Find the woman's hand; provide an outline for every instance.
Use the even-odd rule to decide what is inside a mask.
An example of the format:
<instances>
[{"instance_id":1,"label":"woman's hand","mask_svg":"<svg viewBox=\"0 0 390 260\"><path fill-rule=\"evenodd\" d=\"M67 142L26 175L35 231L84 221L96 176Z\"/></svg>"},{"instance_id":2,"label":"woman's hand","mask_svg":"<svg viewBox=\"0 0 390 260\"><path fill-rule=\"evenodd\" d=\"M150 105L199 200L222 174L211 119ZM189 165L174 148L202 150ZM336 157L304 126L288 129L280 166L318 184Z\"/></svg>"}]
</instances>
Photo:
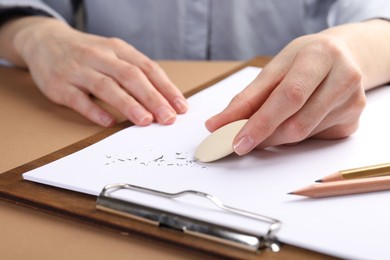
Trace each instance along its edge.
<instances>
[{"instance_id":1,"label":"woman's hand","mask_svg":"<svg viewBox=\"0 0 390 260\"><path fill-rule=\"evenodd\" d=\"M148 125L155 121L162 124L170 124L174 122L177 114L186 112L188 108L187 102L181 93L158 65L130 45L123 41L115 38L106 38L77 31L61 21L43 17L27 17L14 20L14 36L13 40L15 51L27 66L35 82L43 93L51 100L58 104L70 107L92 121L103 126L109 126L115 123L114 117L100 106L94 102L91 95L110 105L135 124L140 125Z\"/></svg>"},{"instance_id":2,"label":"woman's hand","mask_svg":"<svg viewBox=\"0 0 390 260\"><path fill-rule=\"evenodd\" d=\"M327 139L342 138L350 135L357 130L360 116L365 106L365 90L363 86L363 75L358 63L345 41L331 34L316 34L300 37L293 41L287 46L268 64L254 81L244 90L235 97L224 111L209 119L206 123L208 130L213 131L230 122L245 118L249 118L248 122L237 135L233 143L235 152L239 155L246 154L256 147L261 148L285 144L295 143L311 137L325 138Z\"/></svg>"}]
</instances>

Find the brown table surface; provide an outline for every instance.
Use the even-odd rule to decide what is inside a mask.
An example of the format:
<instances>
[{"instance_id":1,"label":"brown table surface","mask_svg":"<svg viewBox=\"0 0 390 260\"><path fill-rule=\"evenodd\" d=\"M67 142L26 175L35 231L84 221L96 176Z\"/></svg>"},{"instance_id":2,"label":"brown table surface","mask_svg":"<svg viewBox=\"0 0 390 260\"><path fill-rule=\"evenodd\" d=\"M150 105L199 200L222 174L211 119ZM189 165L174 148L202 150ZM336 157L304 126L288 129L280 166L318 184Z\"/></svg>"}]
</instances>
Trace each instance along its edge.
<instances>
[{"instance_id":1,"label":"brown table surface","mask_svg":"<svg viewBox=\"0 0 390 260\"><path fill-rule=\"evenodd\" d=\"M214 259L214 257L197 252L151 241L139 237L121 236L115 233L72 221L6 202L0 200L0 259L150 259L154 258L163 259ZM2 121L0 128L1 143L0 148L0 173L36 159L97 133L104 129L91 123L76 113L66 108L55 105L45 98L34 85L27 71L7 68L0 68L0 117ZM178 87L185 92L237 67L242 62L198 62L176 61L161 61L159 63ZM283 253L275 254L264 254L264 258L282 258L286 257L298 259L307 258L322 258L323 256L295 248L290 248ZM118 116L119 121L124 119Z\"/></svg>"}]
</instances>

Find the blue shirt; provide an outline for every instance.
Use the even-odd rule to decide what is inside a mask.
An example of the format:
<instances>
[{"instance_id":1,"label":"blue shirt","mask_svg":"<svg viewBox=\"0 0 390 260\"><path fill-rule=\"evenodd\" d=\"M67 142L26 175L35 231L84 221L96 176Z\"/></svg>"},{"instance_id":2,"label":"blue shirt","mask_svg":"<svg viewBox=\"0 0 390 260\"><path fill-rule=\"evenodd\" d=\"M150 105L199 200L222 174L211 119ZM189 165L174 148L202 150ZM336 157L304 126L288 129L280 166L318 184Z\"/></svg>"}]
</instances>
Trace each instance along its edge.
<instances>
[{"instance_id":1,"label":"blue shirt","mask_svg":"<svg viewBox=\"0 0 390 260\"><path fill-rule=\"evenodd\" d=\"M293 39L301 35L319 32L324 29L342 24L363 21L368 19L379 18L390 19L390 1L386 0L235 0L117 0L113 1L101 0L84 0L85 16L84 31L91 33L109 37L118 37L125 40L153 59L211 59L215 60L248 59L257 55L274 55ZM70 0L0 0L0 11L19 6L24 7L28 6L73 24L74 14Z\"/></svg>"}]
</instances>

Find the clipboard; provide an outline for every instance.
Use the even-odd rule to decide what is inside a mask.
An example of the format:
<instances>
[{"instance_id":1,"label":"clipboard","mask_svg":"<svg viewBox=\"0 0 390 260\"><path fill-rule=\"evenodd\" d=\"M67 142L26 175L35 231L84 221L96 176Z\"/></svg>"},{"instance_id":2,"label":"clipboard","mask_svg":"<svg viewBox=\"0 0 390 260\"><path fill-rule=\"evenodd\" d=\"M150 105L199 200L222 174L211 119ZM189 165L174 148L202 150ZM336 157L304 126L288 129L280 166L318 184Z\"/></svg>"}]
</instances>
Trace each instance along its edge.
<instances>
[{"instance_id":1,"label":"clipboard","mask_svg":"<svg viewBox=\"0 0 390 260\"><path fill-rule=\"evenodd\" d=\"M53 187L25 181L21 178L23 173L68 155L84 148L126 127L131 126L129 122L122 123L46 156L6 172L0 175L0 198L13 203L19 204L62 217L65 217L101 228L109 229L124 234L128 234L138 235L160 241L167 242L181 246L203 251L219 256L235 258L256 259L263 256L282 257L312 257L323 258L324 255L291 246L285 245L280 253L274 254L266 250L260 253L241 249L200 236L189 236L185 233L170 229L157 227L137 220L131 220L127 217L122 215L116 215L100 210L96 210L96 197L67 190L60 189ZM264 66L270 58L256 58L217 78L192 90L185 94L187 97L219 81L233 73L247 66Z\"/></svg>"}]
</instances>

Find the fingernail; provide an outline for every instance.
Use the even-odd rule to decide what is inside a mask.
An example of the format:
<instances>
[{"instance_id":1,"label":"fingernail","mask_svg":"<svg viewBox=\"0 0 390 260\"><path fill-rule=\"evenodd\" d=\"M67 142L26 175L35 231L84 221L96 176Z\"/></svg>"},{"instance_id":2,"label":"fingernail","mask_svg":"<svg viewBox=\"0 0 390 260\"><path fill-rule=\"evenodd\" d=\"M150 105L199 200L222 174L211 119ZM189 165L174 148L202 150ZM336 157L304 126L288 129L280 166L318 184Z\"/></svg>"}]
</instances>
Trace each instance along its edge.
<instances>
[{"instance_id":1,"label":"fingernail","mask_svg":"<svg viewBox=\"0 0 390 260\"><path fill-rule=\"evenodd\" d=\"M186 100L182 98L177 98L174 102L175 107L176 109L179 113L183 113L187 111L188 109L188 104Z\"/></svg>"},{"instance_id":2,"label":"fingernail","mask_svg":"<svg viewBox=\"0 0 390 260\"><path fill-rule=\"evenodd\" d=\"M205 125L208 130L212 132L215 130L213 126L213 123L212 122L214 117L212 117L210 118L205 121Z\"/></svg>"},{"instance_id":3,"label":"fingernail","mask_svg":"<svg viewBox=\"0 0 390 260\"><path fill-rule=\"evenodd\" d=\"M104 113L100 115L100 121L103 126L107 127L113 124L114 119L109 115Z\"/></svg>"},{"instance_id":4,"label":"fingernail","mask_svg":"<svg viewBox=\"0 0 390 260\"><path fill-rule=\"evenodd\" d=\"M140 124L146 124L150 123L153 119L152 116L143 109L139 107L137 107L132 110L132 113L137 122L135 122L133 123Z\"/></svg>"},{"instance_id":5,"label":"fingernail","mask_svg":"<svg viewBox=\"0 0 390 260\"><path fill-rule=\"evenodd\" d=\"M208 123L209 125L209 121L210 122L213 120L214 116L209 118L205 121L206 126Z\"/></svg>"},{"instance_id":6,"label":"fingernail","mask_svg":"<svg viewBox=\"0 0 390 260\"><path fill-rule=\"evenodd\" d=\"M253 149L254 145L254 141L252 137L248 135L243 137L238 141L238 143L233 146L233 148L236 154L241 155L243 155L249 152Z\"/></svg>"},{"instance_id":7,"label":"fingernail","mask_svg":"<svg viewBox=\"0 0 390 260\"><path fill-rule=\"evenodd\" d=\"M161 106L157 111L157 116L159 120L158 121L163 124L168 124L173 123L176 116L176 114L172 112L172 110L165 106Z\"/></svg>"}]
</instances>

